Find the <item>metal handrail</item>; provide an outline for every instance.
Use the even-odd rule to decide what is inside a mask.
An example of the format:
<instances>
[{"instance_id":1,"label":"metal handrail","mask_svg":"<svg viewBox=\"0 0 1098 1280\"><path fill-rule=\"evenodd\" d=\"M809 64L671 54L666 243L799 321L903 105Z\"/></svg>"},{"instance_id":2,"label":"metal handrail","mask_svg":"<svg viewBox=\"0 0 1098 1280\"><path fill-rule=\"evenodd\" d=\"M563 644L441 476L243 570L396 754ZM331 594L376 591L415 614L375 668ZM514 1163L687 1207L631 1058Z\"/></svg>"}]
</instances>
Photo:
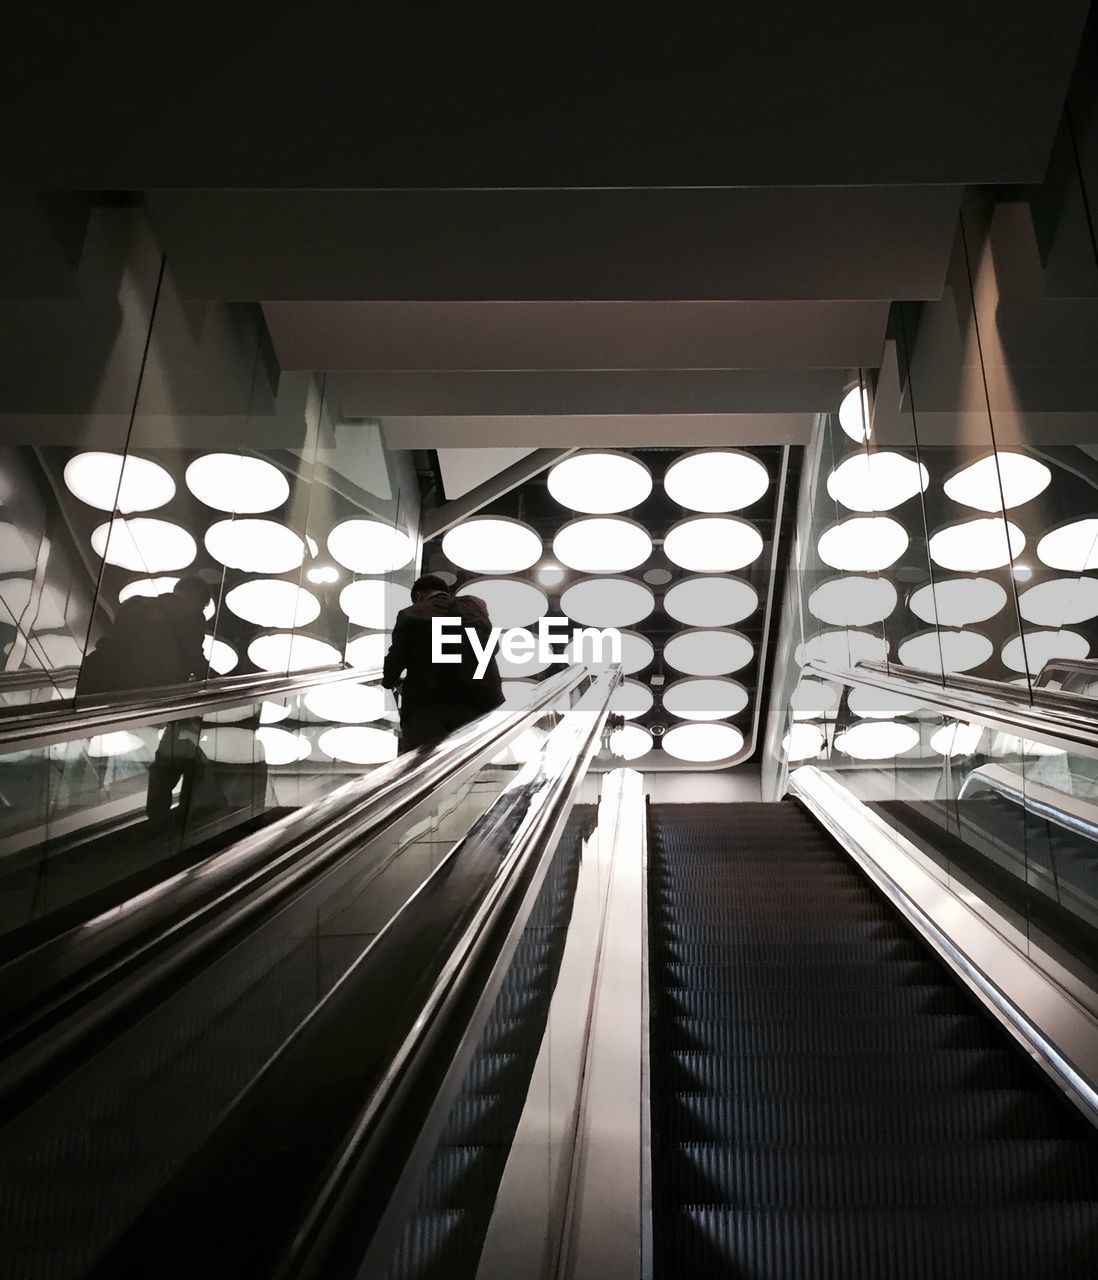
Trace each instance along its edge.
<instances>
[{"instance_id":1,"label":"metal handrail","mask_svg":"<svg viewBox=\"0 0 1098 1280\"><path fill-rule=\"evenodd\" d=\"M1043 688L1047 681L1060 671L1070 676L1083 676L1098 680L1098 659L1070 659L1056 658L1046 662L1034 681L1034 688Z\"/></svg>"},{"instance_id":2,"label":"metal handrail","mask_svg":"<svg viewBox=\"0 0 1098 1280\"><path fill-rule=\"evenodd\" d=\"M1000 681L952 674L944 681L941 674L896 664L862 661L851 667L834 666L817 659L805 665L805 671L820 678L843 684L871 688L916 699L924 706L944 714L1088 756L1098 757L1098 720L1093 699L1059 691L1041 689L1032 691Z\"/></svg>"},{"instance_id":3,"label":"metal handrail","mask_svg":"<svg viewBox=\"0 0 1098 1280\"><path fill-rule=\"evenodd\" d=\"M457 1047L468 1042L469 1022L484 1010L486 988L502 978L501 961L513 950L588 765L601 739L620 668L599 674L584 706L567 715L542 750L458 843L228 1112L218 1128L170 1180L162 1192L100 1262L95 1275L146 1274L152 1265L162 1280L194 1275L229 1258L241 1280L276 1277L334 1277L357 1267L385 1212L397 1176L436 1104L440 1083L449 1080ZM208 1208L198 1219L193 1212L196 1194Z\"/></svg>"},{"instance_id":4,"label":"metal handrail","mask_svg":"<svg viewBox=\"0 0 1098 1280\"><path fill-rule=\"evenodd\" d=\"M0 709L0 755L105 733L202 716L216 710L227 709L269 698L290 696L329 683L377 681L381 678L381 667L354 668L343 664L306 669L290 674L226 676L199 682L194 681L146 690L59 701Z\"/></svg>"},{"instance_id":5,"label":"metal handrail","mask_svg":"<svg viewBox=\"0 0 1098 1280\"><path fill-rule=\"evenodd\" d=\"M958 800L986 791L999 795L1038 817L1098 845L1098 804L1080 797L1070 795L1026 778L1002 766L993 764L978 767L967 774L958 792Z\"/></svg>"},{"instance_id":6,"label":"metal handrail","mask_svg":"<svg viewBox=\"0 0 1098 1280\"><path fill-rule=\"evenodd\" d=\"M0 672L0 695L12 690L30 688L63 686L74 682L78 679L81 669L79 665L69 665L52 668L31 668Z\"/></svg>"}]
</instances>

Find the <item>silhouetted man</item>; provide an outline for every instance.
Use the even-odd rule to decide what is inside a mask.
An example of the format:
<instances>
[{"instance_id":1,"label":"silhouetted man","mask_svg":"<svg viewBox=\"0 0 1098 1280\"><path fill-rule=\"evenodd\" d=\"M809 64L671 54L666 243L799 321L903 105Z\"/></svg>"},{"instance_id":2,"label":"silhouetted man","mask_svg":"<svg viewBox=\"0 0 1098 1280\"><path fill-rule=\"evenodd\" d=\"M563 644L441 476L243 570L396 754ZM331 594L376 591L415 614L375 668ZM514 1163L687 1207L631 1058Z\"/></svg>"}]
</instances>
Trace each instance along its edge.
<instances>
[{"instance_id":1,"label":"silhouetted man","mask_svg":"<svg viewBox=\"0 0 1098 1280\"><path fill-rule=\"evenodd\" d=\"M483 645L489 639L491 624L484 601L472 596L453 596L442 578L427 574L412 585L412 604L399 612L394 626L391 645L384 661L383 685L394 690L403 680L401 703L401 751L406 751L439 739L504 702L499 671L493 655L480 679L475 678L476 659L464 630L473 628ZM435 618L459 619L461 624L461 661L457 663L432 663L432 635Z\"/></svg>"}]
</instances>

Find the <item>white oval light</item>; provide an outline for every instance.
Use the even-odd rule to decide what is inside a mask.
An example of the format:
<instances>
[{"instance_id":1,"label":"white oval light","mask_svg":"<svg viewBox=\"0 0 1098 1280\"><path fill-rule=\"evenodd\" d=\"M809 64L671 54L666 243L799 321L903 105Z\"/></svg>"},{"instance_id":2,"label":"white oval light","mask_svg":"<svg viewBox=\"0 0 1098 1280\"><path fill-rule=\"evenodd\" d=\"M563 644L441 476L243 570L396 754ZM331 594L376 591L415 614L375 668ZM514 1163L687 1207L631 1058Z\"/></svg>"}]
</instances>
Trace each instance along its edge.
<instances>
[{"instance_id":1,"label":"white oval light","mask_svg":"<svg viewBox=\"0 0 1098 1280\"><path fill-rule=\"evenodd\" d=\"M503 628L527 627L545 615L548 609L548 598L543 590L531 583L514 579L481 579L468 583L457 592L458 597L470 595L480 599L485 603L492 624Z\"/></svg>"},{"instance_id":2,"label":"white oval light","mask_svg":"<svg viewBox=\"0 0 1098 1280\"><path fill-rule=\"evenodd\" d=\"M616 573L631 570L648 559L652 551L651 537L638 522L620 517L584 517L565 524L554 537L553 550L555 557L568 567L590 573Z\"/></svg>"},{"instance_id":3,"label":"white oval light","mask_svg":"<svg viewBox=\"0 0 1098 1280\"><path fill-rule=\"evenodd\" d=\"M901 664L936 673L963 672L980 665L992 656L994 647L990 639L975 631L938 629L909 637L900 643L897 653L898 660Z\"/></svg>"},{"instance_id":4,"label":"white oval light","mask_svg":"<svg viewBox=\"0 0 1098 1280\"><path fill-rule=\"evenodd\" d=\"M1019 596L1019 610L1024 620L1043 626L1058 628L1062 626L1088 621L1098 616L1098 579L1075 577L1053 579L1034 585Z\"/></svg>"},{"instance_id":5,"label":"white oval light","mask_svg":"<svg viewBox=\"0 0 1098 1280\"><path fill-rule=\"evenodd\" d=\"M795 659L801 666L813 660L822 661L830 666L851 667L860 661L882 661L887 660L889 645L883 638L868 632L852 629L845 629L818 633L795 649Z\"/></svg>"},{"instance_id":6,"label":"white oval light","mask_svg":"<svg viewBox=\"0 0 1098 1280\"><path fill-rule=\"evenodd\" d=\"M397 612L411 604L411 593L407 587L382 579L363 579L348 584L340 592L339 603L342 610L353 624L377 630L391 630L395 623Z\"/></svg>"},{"instance_id":7,"label":"white oval light","mask_svg":"<svg viewBox=\"0 0 1098 1280\"><path fill-rule=\"evenodd\" d=\"M627 725L610 733L608 743L610 751L621 759L632 761L646 754L652 749L652 737L645 729L635 725Z\"/></svg>"},{"instance_id":8,"label":"white oval light","mask_svg":"<svg viewBox=\"0 0 1098 1280\"><path fill-rule=\"evenodd\" d=\"M697 763L725 760L742 750L744 743L743 734L734 726L718 723L691 723L671 726L662 738L662 746L665 753L677 759Z\"/></svg>"},{"instance_id":9,"label":"white oval light","mask_svg":"<svg viewBox=\"0 0 1098 1280\"><path fill-rule=\"evenodd\" d=\"M870 453L858 452L847 458L832 471L827 481L827 492L831 498L854 511L867 512L888 511L926 490L930 478L925 466L896 452L883 451Z\"/></svg>"},{"instance_id":10,"label":"white oval light","mask_svg":"<svg viewBox=\"0 0 1098 1280\"><path fill-rule=\"evenodd\" d=\"M241 517L216 521L207 529L204 540L206 549L213 558L227 567L248 573L271 574L286 573L298 568L303 562L306 548L303 539L286 525L269 519Z\"/></svg>"},{"instance_id":11,"label":"white oval light","mask_svg":"<svg viewBox=\"0 0 1098 1280\"><path fill-rule=\"evenodd\" d=\"M791 763L817 757L823 749L825 740L823 731L816 725L803 723L793 725L783 739L782 748Z\"/></svg>"},{"instance_id":12,"label":"white oval light","mask_svg":"<svg viewBox=\"0 0 1098 1280\"><path fill-rule=\"evenodd\" d=\"M649 616L655 606L654 593L640 581L621 577L602 577L582 580L567 588L561 596L561 610L569 618L580 625L604 628L629 626Z\"/></svg>"},{"instance_id":13,"label":"white oval light","mask_svg":"<svg viewBox=\"0 0 1098 1280\"><path fill-rule=\"evenodd\" d=\"M542 541L533 529L519 521L502 517L473 517L443 534L442 550L451 562L468 571L479 573L510 573L529 569L542 555Z\"/></svg>"},{"instance_id":14,"label":"white oval light","mask_svg":"<svg viewBox=\"0 0 1098 1280\"><path fill-rule=\"evenodd\" d=\"M890 567L905 553L909 542L908 534L902 525L893 518L885 516L852 516L843 518L823 531L818 539L818 554L823 562L837 569L856 572L875 572Z\"/></svg>"},{"instance_id":15,"label":"white oval light","mask_svg":"<svg viewBox=\"0 0 1098 1280\"><path fill-rule=\"evenodd\" d=\"M364 670L369 670L380 667L383 663L389 643L389 637L383 633L369 633L357 637L349 642L346 647L346 661L353 667Z\"/></svg>"},{"instance_id":16,"label":"white oval light","mask_svg":"<svg viewBox=\"0 0 1098 1280\"><path fill-rule=\"evenodd\" d=\"M117 517L98 526L91 535L92 549L108 564L140 573L153 574L182 569L193 562L198 550L192 536L180 526L160 519L139 517L131 519Z\"/></svg>"},{"instance_id":17,"label":"white oval light","mask_svg":"<svg viewBox=\"0 0 1098 1280\"><path fill-rule=\"evenodd\" d=\"M737 715L748 705L748 691L737 681L719 677L679 679L664 688L661 702L668 713L682 720L699 721L723 720Z\"/></svg>"},{"instance_id":18,"label":"white oval light","mask_svg":"<svg viewBox=\"0 0 1098 1280\"><path fill-rule=\"evenodd\" d=\"M530 656L522 659L512 659L505 654L502 644L496 655L496 663L502 679L521 679L531 677L547 670L553 663L537 658L536 636L531 632L525 631L533 643L527 645Z\"/></svg>"},{"instance_id":19,"label":"white oval light","mask_svg":"<svg viewBox=\"0 0 1098 1280\"><path fill-rule=\"evenodd\" d=\"M930 583L914 591L908 600L908 608L921 620L932 625L956 627L987 620L999 612L1007 602L1007 591L998 583L989 578L972 577L947 579Z\"/></svg>"},{"instance_id":20,"label":"white oval light","mask_svg":"<svg viewBox=\"0 0 1098 1280\"><path fill-rule=\"evenodd\" d=\"M572 456L555 465L548 474L547 485L551 496L563 506L572 510L594 514L616 513L636 507L648 497L652 488L651 474L643 463L627 454L614 451L591 451Z\"/></svg>"},{"instance_id":21,"label":"white oval light","mask_svg":"<svg viewBox=\"0 0 1098 1280\"><path fill-rule=\"evenodd\" d=\"M1017 526L999 517L987 517L975 519L952 525L938 531L929 538L930 558L941 567L961 572L975 572L1006 566L1025 548L1025 537Z\"/></svg>"},{"instance_id":22,"label":"white oval light","mask_svg":"<svg viewBox=\"0 0 1098 1280\"><path fill-rule=\"evenodd\" d=\"M634 680L623 680L610 699L610 713L621 715L626 719L633 719L646 714L654 704L654 696L650 688L646 685Z\"/></svg>"},{"instance_id":23,"label":"white oval light","mask_svg":"<svg viewBox=\"0 0 1098 1280\"><path fill-rule=\"evenodd\" d=\"M961 469L944 481L943 488L946 496L955 502L987 512L998 512L1023 504L1041 493L1051 482L1051 471L1046 465L1027 455L1008 451L989 455Z\"/></svg>"},{"instance_id":24,"label":"white oval light","mask_svg":"<svg viewBox=\"0 0 1098 1280\"><path fill-rule=\"evenodd\" d=\"M664 552L671 561L682 568L699 573L728 573L743 568L757 560L763 549L763 538L754 525L736 516L692 516L681 521L668 530L664 540Z\"/></svg>"},{"instance_id":25,"label":"white oval light","mask_svg":"<svg viewBox=\"0 0 1098 1280\"><path fill-rule=\"evenodd\" d=\"M133 597L154 598L158 596L172 593L180 578L173 576L164 576L153 578L143 578L132 581L120 590L118 598L120 604ZM206 620L211 619L216 611L213 599L209 599L204 607L203 615Z\"/></svg>"},{"instance_id":26,"label":"white oval light","mask_svg":"<svg viewBox=\"0 0 1098 1280\"><path fill-rule=\"evenodd\" d=\"M930 748L940 755L954 757L972 755L977 749L984 732L983 726L976 724L957 722L947 722L934 731L929 740Z\"/></svg>"},{"instance_id":27,"label":"white oval light","mask_svg":"<svg viewBox=\"0 0 1098 1280\"><path fill-rule=\"evenodd\" d=\"M269 766L282 766L298 762L307 758L311 752L311 744L304 735L273 727L268 726L259 728L254 735L262 747L265 760Z\"/></svg>"},{"instance_id":28,"label":"white oval light","mask_svg":"<svg viewBox=\"0 0 1098 1280\"><path fill-rule=\"evenodd\" d=\"M211 670L220 675L229 674L237 665L239 660L237 652L231 645L208 634L203 639L203 654Z\"/></svg>"},{"instance_id":29,"label":"white oval light","mask_svg":"<svg viewBox=\"0 0 1098 1280\"><path fill-rule=\"evenodd\" d=\"M91 758L108 758L134 754L141 750L151 757L150 745L146 738L130 731L120 730L93 736L87 742L85 750Z\"/></svg>"},{"instance_id":30,"label":"white oval light","mask_svg":"<svg viewBox=\"0 0 1098 1280\"><path fill-rule=\"evenodd\" d=\"M795 719L812 718L826 714L836 706L839 698L840 690L830 682L802 676L791 698L791 709Z\"/></svg>"},{"instance_id":31,"label":"white oval light","mask_svg":"<svg viewBox=\"0 0 1098 1280\"><path fill-rule=\"evenodd\" d=\"M292 708L286 701L280 701L265 700L261 703L260 716L260 725L274 725L290 717Z\"/></svg>"},{"instance_id":32,"label":"white oval light","mask_svg":"<svg viewBox=\"0 0 1098 1280\"><path fill-rule=\"evenodd\" d=\"M876 760L890 758L910 750L916 746L919 740L919 730L914 726L884 721L874 721L854 725L835 736L835 745L839 750L856 759Z\"/></svg>"},{"instance_id":33,"label":"white oval light","mask_svg":"<svg viewBox=\"0 0 1098 1280\"><path fill-rule=\"evenodd\" d=\"M377 685L353 684L343 684L322 686L312 690L304 696L304 705L310 716L325 721L340 723L365 723L383 718L396 707L393 695Z\"/></svg>"},{"instance_id":34,"label":"white oval light","mask_svg":"<svg viewBox=\"0 0 1098 1280\"><path fill-rule=\"evenodd\" d=\"M1067 524L1044 535L1037 544L1037 556L1047 567L1079 573L1098 568L1098 518L1087 518Z\"/></svg>"},{"instance_id":35,"label":"white oval light","mask_svg":"<svg viewBox=\"0 0 1098 1280\"><path fill-rule=\"evenodd\" d=\"M870 438L871 433L869 399L867 389L857 384L846 392L839 406L838 415L840 426L845 433L859 444Z\"/></svg>"},{"instance_id":36,"label":"white oval light","mask_svg":"<svg viewBox=\"0 0 1098 1280\"><path fill-rule=\"evenodd\" d=\"M829 579L814 590L808 600L809 611L823 622L836 626L863 626L882 621L894 611L898 599L895 587L887 579L856 576Z\"/></svg>"},{"instance_id":37,"label":"white oval light","mask_svg":"<svg viewBox=\"0 0 1098 1280\"><path fill-rule=\"evenodd\" d=\"M724 675L741 669L749 664L754 656L754 648L750 640L739 632L723 629L692 629L679 632L668 640L664 649L664 658L669 665L686 674L703 676Z\"/></svg>"},{"instance_id":38,"label":"white oval light","mask_svg":"<svg viewBox=\"0 0 1098 1280\"><path fill-rule=\"evenodd\" d=\"M186 468L185 479L189 491L204 504L217 510L238 514L252 514L270 511L284 504L290 492L287 476L270 462L244 454L210 453L196 459Z\"/></svg>"},{"instance_id":39,"label":"white oval light","mask_svg":"<svg viewBox=\"0 0 1098 1280\"><path fill-rule=\"evenodd\" d=\"M296 633L281 632L257 637L248 645L248 657L254 665L262 670L290 672L337 664L341 657L339 651L331 644L313 637Z\"/></svg>"},{"instance_id":40,"label":"white oval light","mask_svg":"<svg viewBox=\"0 0 1098 1280\"><path fill-rule=\"evenodd\" d=\"M230 611L243 620L265 627L292 629L307 625L320 615L320 603L312 593L290 582L277 579L255 579L232 588L225 596L225 603Z\"/></svg>"},{"instance_id":41,"label":"white oval light","mask_svg":"<svg viewBox=\"0 0 1098 1280\"><path fill-rule=\"evenodd\" d=\"M347 726L326 730L319 735L318 744L321 750L330 757L343 762L360 765L385 763L397 757L397 737L391 731L368 727Z\"/></svg>"},{"instance_id":42,"label":"white oval light","mask_svg":"<svg viewBox=\"0 0 1098 1280\"><path fill-rule=\"evenodd\" d=\"M74 496L91 506L106 511L117 511L125 514L155 509L169 502L175 496L175 484L168 472L158 464L143 458L105 452L87 452L76 455L67 462L63 473L65 485Z\"/></svg>"},{"instance_id":43,"label":"white oval light","mask_svg":"<svg viewBox=\"0 0 1098 1280\"><path fill-rule=\"evenodd\" d=\"M720 450L700 450L681 457L669 465L664 482L665 491L672 501L690 510L714 513L740 510L759 500L769 488L770 478L765 465L752 455L738 450L724 449Z\"/></svg>"},{"instance_id":44,"label":"white oval light","mask_svg":"<svg viewBox=\"0 0 1098 1280\"><path fill-rule=\"evenodd\" d=\"M1055 659L1077 660L1087 658L1090 652L1090 645L1085 637L1076 632L1062 630L1049 630L1026 631L1023 637L1016 635L1002 647L1001 656L1003 664L1012 670L1036 676L1045 664Z\"/></svg>"},{"instance_id":45,"label":"white oval light","mask_svg":"<svg viewBox=\"0 0 1098 1280\"><path fill-rule=\"evenodd\" d=\"M263 754L255 732L251 729L227 727L203 730L200 736L199 745L203 753L208 759L224 763L241 764L252 763L263 758Z\"/></svg>"},{"instance_id":46,"label":"white oval light","mask_svg":"<svg viewBox=\"0 0 1098 1280\"><path fill-rule=\"evenodd\" d=\"M356 573L367 574L386 574L402 568L411 562L415 553L415 544L412 538L402 530L377 520L355 517L337 524L327 536L327 550L340 565Z\"/></svg>"},{"instance_id":47,"label":"white oval light","mask_svg":"<svg viewBox=\"0 0 1098 1280\"><path fill-rule=\"evenodd\" d=\"M742 621L755 611L759 602L758 592L749 583L739 578L723 576L697 576L684 579L670 587L664 596L663 607L670 617L688 626L723 627Z\"/></svg>"},{"instance_id":48,"label":"white oval light","mask_svg":"<svg viewBox=\"0 0 1098 1280\"><path fill-rule=\"evenodd\" d=\"M868 719L893 719L897 717L917 714L922 708L917 699L887 691L866 687L853 687L848 696L848 707L852 714Z\"/></svg>"}]
</instances>

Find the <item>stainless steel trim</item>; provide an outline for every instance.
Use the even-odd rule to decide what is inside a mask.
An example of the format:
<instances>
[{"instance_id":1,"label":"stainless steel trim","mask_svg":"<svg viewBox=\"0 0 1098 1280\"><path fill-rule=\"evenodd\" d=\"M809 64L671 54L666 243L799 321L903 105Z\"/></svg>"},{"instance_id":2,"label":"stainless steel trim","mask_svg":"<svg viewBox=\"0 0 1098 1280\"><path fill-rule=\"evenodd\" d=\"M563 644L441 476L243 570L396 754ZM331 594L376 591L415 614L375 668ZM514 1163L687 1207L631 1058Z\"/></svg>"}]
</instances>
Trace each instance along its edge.
<instances>
[{"instance_id":1,"label":"stainless steel trim","mask_svg":"<svg viewBox=\"0 0 1098 1280\"><path fill-rule=\"evenodd\" d=\"M1044 665L1034 681L1034 689L1043 688L1048 681L1058 672L1063 672L1069 676L1080 676L1098 680L1098 659L1052 659Z\"/></svg>"},{"instance_id":2,"label":"stainless steel trim","mask_svg":"<svg viewBox=\"0 0 1098 1280\"><path fill-rule=\"evenodd\" d=\"M63 686L77 681L81 669L78 664L53 668L34 668L0 672L0 696L11 690L28 688Z\"/></svg>"},{"instance_id":3,"label":"stainless steel trim","mask_svg":"<svg viewBox=\"0 0 1098 1280\"><path fill-rule=\"evenodd\" d=\"M1098 805L1083 798L1065 793L1030 780L1000 765L990 764L978 767L967 774L958 792L958 800L986 791L999 795L1017 804L1034 815L1098 844Z\"/></svg>"}]
</instances>

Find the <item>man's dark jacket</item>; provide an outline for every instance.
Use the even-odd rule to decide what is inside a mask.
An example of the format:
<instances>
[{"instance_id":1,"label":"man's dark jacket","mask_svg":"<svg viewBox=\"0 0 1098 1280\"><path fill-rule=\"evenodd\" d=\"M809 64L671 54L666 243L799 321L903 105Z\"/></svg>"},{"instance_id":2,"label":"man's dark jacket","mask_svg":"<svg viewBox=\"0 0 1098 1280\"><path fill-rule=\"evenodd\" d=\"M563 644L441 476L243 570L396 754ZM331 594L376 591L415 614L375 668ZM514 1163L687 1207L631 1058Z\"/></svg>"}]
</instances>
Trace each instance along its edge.
<instances>
[{"instance_id":1,"label":"man's dark jacket","mask_svg":"<svg viewBox=\"0 0 1098 1280\"><path fill-rule=\"evenodd\" d=\"M401 703L401 744L404 751L437 739L504 702L499 671L494 654L480 680L475 678L476 658L464 630L474 629L483 646L487 641L492 628L485 603L477 597L439 594L405 608L397 616L383 670L383 685L392 689L403 680ZM457 618L461 625L461 663L435 664L431 662L433 621L437 618ZM456 654L455 628L449 628L447 651Z\"/></svg>"}]
</instances>

